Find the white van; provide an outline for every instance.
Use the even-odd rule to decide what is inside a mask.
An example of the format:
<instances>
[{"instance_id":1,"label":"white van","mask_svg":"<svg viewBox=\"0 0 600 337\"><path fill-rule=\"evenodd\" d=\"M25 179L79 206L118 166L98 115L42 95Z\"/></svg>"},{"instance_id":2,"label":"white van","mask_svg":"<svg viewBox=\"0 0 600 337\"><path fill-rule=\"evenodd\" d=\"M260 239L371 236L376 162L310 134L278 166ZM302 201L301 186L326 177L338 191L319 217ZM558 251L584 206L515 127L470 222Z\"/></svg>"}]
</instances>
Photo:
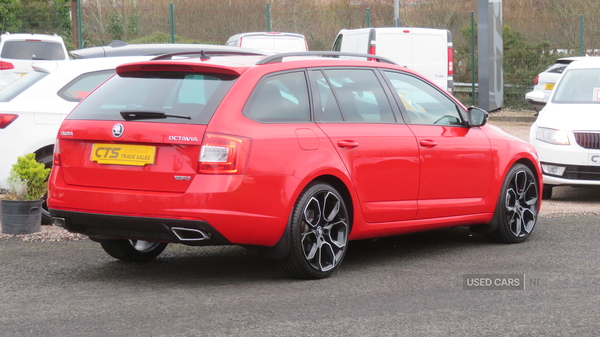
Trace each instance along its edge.
<instances>
[{"instance_id":1,"label":"white van","mask_svg":"<svg viewBox=\"0 0 600 337\"><path fill-rule=\"evenodd\" d=\"M404 27L387 27L381 28L343 29L338 33L331 50L345 52L366 53L386 57L397 63L420 73L442 88L451 93L453 92L453 49L450 31L443 29Z\"/></svg>"},{"instance_id":2,"label":"white van","mask_svg":"<svg viewBox=\"0 0 600 337\"><path fill-rule=\"evenodd\" d=\"M277 32L249 32L233 35L227 40L226 45L229 46L248 48L269 52L297 52L308 51L308 47L306 39L304 35L295 33Z\"/></svg>"}]
</instances>

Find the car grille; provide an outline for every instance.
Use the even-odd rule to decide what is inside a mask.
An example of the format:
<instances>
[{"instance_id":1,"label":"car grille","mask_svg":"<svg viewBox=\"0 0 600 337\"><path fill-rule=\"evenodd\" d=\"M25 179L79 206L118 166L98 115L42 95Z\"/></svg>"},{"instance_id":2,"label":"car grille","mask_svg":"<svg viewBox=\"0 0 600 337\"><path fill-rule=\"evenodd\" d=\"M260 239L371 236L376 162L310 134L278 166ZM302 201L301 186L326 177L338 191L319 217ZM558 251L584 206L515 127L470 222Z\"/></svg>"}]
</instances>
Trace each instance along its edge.
<instances>
[{"instance_id":1,"label":"car grille","mask_svg":"<svg viewBox=\"0 0 600 337\"><path fill-rule=\"evenodd\" d=\"M580 180L600 180L600 166L567 166L564 173L562 177L567 179Z\"/></svg>"},{"instance_id":2,"label":"car grille","mask_svg":"<svg viewBox=\"0 0 600 337\"><path fill-rule=\"evenodd\" d=\"M574 132L574 134L577 144L582 147L588 149L600 149L600 133L596 132L597 133L587 132Z\"/></svg>"}]
</instances>

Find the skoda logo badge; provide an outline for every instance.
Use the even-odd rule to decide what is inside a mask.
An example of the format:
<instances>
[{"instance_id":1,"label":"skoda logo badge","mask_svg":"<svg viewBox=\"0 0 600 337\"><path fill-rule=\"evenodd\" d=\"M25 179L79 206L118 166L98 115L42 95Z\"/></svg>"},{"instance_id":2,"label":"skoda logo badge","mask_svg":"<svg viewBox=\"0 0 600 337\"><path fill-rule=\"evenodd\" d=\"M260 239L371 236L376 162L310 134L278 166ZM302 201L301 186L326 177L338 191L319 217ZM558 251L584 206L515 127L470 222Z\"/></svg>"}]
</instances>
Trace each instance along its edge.
<instances>
[{"instance_id":1,"label":"skoda logo badge","mask_svg":"<svg viewBox=\"0 0 600 337\"><path fill-rule=\"evenodd\" d=\"M124 127L121 123L117 124L113 127L112 132L113 136L117 138L121 136L123 136L122 135L124 131Z\"/></svg>"}]
</instances>

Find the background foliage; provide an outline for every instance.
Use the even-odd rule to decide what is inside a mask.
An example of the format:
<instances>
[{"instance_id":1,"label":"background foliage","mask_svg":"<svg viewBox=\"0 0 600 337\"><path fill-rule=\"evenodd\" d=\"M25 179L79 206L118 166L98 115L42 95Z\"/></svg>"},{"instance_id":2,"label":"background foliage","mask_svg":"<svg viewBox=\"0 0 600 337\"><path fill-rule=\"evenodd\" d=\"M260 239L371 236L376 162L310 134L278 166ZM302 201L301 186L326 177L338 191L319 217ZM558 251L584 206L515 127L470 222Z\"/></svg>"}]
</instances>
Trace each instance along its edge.
<instances>
[{"instance_id":1,"label":"background foliage","mask_svg":"<svg viewBox=\"0 0 600 337\"><path fill-rule=\"evenodd\" d=\"M266 4L270 5L270 26L272 31L296 32L306 35L311 50L329 50L338 31L343 28L359 28L367 26L366 10L370 9L370 27L393 26L393 0L294 0L81 0L83 47L104 45L115 39L133 43L170 42L170 21L169 4L174 4L176 42L224 44L229 36L242 32L265 31L267 26ZM504 82L508 86L505 92L505 107L529 108L522 96L532 88L534 76L553 63L559 57L580 54L580 14L584 14L584 28L585 46L588 54L595 54L600 47L600 35L592 33L600 31L600 7L595 0L503 0L504 42ZM477 0L433 0L427 1L401 0L400 17L403 26L442 28L452 31L455 53L454 57L455 83L471 83L471 70L470 12L477 14ZM63 37L69 49L76 49L70 16L72 0L0 0L0 31L55 33ZM470 97L459 97L470 103Z\"/></svg>"}]
</instances>

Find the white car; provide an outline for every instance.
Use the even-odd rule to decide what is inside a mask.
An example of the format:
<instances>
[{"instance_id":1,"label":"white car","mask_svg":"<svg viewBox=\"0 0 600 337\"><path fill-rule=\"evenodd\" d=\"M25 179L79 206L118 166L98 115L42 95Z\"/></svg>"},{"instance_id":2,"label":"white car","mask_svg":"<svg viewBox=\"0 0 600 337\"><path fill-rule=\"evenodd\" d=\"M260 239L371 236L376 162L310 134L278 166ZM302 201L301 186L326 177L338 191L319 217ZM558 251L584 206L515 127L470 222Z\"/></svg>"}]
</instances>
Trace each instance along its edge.
<instances>
[{"instance_id":1,"label":"white car","mask_svg":"<svg viewBox=\"0 0 600 337\"><path fill-rule=\"evenodd\" d=\"M565 69L572 62L586 58L588 56L581 56L579 57L571 57L559 58L554 64L544 71L536 76L534 80L534 86L533 90L525 95L525 99L531 104L535 111L539 112L545 105L548 100L552 90ZM536 92L540 92L543 93L543 100L536 99L537 95Z\"/></svg>"},{"instance_id":2,"label":"white car","mask_svg":"<svg viewBox=\"0 0 600 337\"><path fill-rule=\"evenodd\" d=\"M295 33L279 32L248 32L231 36L226 42L226 46L240 47L253 49L271 53L274 52L297 52L308 51L308 45L304 35Z\"/></svg>"},{"instance_id":3,"label":"white car","mask_svg":"<svg viewBox=\"0 0 600 337\"><path fill-rule=\"evenodd\" d=\"M63 40L60 36L55 35L37 34L15 34L5 33L0 36L0 88L4 87L13 81L24 75L32 70L31 65L33 61L39 64L49 61L67 61L70 59Z\"/></svg>"},{"instance_id":4,"label":"white car","mask_svg":"<svg viewBox=\"0 0 600 337\"><path fill-rule=\"evenodd\" d=\"M44 63L40 65L34 64L33 71L13 82L0 91L0 190L7 188L7 180L12 164L16 163L17 157L27 153L35 153L37 160L48 167L52 166L53 150L57 133L62 121L79 102L83 98L97 86L115 73L116 66L128 62L148 60L151 56L139 56L135 57L118 57L74 60L67 62ZM49 223L48 214L44 210L44 222Z\"/></svg>"},{"instance_id":5,"label":"white car","mask_svg":"<svg viewBox=\"0 0 600 337\"><path fill-rule=\"evenodd\" d=\"M565 70L555 87L545 107L540 111L539 116L530 129L530 143L534 145L538 153L542 167L544 183L543 198L550 198L552 194L552 188L559 185L600 185L600 58L587 58L570 64ZM542 93L537 93L536 101L543 99Z\"/></svg>"}]
</instances>

